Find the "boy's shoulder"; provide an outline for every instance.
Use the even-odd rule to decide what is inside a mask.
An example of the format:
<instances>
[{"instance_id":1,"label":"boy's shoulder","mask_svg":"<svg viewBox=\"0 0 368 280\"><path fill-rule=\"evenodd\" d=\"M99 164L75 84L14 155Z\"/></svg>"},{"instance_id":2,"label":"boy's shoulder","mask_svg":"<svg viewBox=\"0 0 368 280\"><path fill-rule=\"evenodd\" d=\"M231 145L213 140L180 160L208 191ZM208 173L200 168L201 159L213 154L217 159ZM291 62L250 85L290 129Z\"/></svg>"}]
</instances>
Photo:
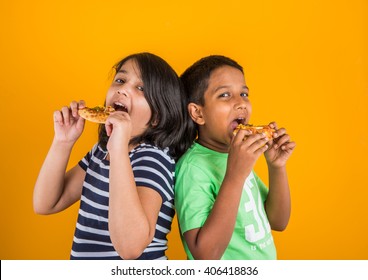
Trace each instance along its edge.
<instances>
[{"instance_id":1,"label":"boy's shoulder","mask_svg":"<svg viewBox=\"0 0 368 280\"><path fill-rule=\"evenodd\" d=\"M199 144L195 142L194 142L190 148L185 152L179 160L178 163L190 161L194 159L199 155L204 155L206 154L206 150Z\"/></svg>"},{"instance_id":2,"label":"boy's shoulder","mask_svg":"<svg viewBox=\"0 0 368 280\"><path fill-rule=\"evenodd\" d=\"M215 159L220 158L227 159L227 154L219 153L215 151L205 147L196 142L184 153L184 154L179 160L177 164L178 169L179 168L183 165L195 165L201 167L199 166L207 165L210 160L210 162Z\"/></svg>"}]
</instances>

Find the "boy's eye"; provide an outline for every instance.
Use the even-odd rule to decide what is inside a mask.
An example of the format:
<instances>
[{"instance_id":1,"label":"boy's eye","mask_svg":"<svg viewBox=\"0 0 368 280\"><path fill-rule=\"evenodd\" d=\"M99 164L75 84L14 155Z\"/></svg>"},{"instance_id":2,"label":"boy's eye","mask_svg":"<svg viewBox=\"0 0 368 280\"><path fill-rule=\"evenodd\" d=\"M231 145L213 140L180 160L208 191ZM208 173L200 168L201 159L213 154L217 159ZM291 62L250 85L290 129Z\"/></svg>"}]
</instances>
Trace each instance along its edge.
<instances>
[{"instance_id":1,"label":"boy's eye","mask_svg":"<svg viewBox=\"0 0 368 280\"><path fill-rule=\"evenodd\" d=\"M226 92L221 94L220 93L219 97L229 97L230 95L230 93Z\"/></svg>"},{"instance_id":2,"label":"boy's eye","mask_svg":"<svg viewBox=\"0 0 368 280\"><path fill-rule=\"evenodd\" d=\"M245 92L241 93L241 96L244 97L248 97L249 95L249 93Z\"/></svg>"}]
</instances>

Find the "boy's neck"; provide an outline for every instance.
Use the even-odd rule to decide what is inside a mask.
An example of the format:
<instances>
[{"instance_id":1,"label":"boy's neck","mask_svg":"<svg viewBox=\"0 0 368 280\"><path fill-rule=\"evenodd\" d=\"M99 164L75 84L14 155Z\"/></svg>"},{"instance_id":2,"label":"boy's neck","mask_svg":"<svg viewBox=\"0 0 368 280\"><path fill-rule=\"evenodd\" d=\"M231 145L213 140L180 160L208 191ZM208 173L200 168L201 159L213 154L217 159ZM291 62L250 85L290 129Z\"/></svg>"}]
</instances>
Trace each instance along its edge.
<instances>
[{"instance_id":1,"label":"boy's neck","mask_svg":"<svg viewBox=\"0 0 368 280\"><path fill-rule=\"evenodd\" d=\"M211 141L207 141L201 138L198 138L196 142L203 146L211 150L221 153L228 153L228 151L229 147L224 145L221 143L219 143Z\"/></svg>"}]
</instances>

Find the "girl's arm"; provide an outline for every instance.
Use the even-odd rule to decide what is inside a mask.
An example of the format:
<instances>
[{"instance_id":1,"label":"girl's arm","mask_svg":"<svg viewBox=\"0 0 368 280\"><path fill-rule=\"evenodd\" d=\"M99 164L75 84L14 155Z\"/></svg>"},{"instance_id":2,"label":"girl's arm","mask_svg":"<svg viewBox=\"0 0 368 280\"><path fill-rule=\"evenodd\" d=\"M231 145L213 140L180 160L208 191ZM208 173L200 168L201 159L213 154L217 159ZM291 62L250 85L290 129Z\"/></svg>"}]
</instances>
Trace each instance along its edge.
<instances>
[{"instance_id":1,"label":"girl's arm","mask_svg":"<svg viewBox=\"0 0 368 280\"><path fill-rule=\"evenodd\" d=\"M64 107L59 111L54 112L54 124L55 136L49 151L42 166L35 185L33 199L34 209L37 214L50 214L58 212L70 206L80 198L85 172L81 167L76 166L66 173L67 166L73 145L82 133L84 126L84 120L79 117L77 111L79 106L84 106L83 102L78 103L72 102L70 108Z\"/></svg>"},{"instance_id":2,"label":"girl's arm","mask_svg":"<svg viewBox=\"0 0 368 280\"><path fill-rule=\"evenodd\" d=\"M224 179L217 197L212 209L203 227L191 230L184 233L184 237L192 254L195 259L220 259L227 247L233 233L244 183L247 177L250 173L256 161L259 157L268 147L263 145L268 141L263 134L258 134L250 136L243 142L244 137L250 133L245 130L241 130L234 138L230 147L227 170Z\"/></svg>"},{"instance_id":3,"label":"girl's arm","mask_svg":"<svg viewBox=\"0 0 368 280\"><path fill-rule=\"evenodd\" d=\"M136 186L133 173L127 152L123 154L110 154L110 178L109 213L109 230L111 239L115 249L123 259L136 259L142 254L144 249L150 244L154 236L157 221L159 212L162 202L161 196L155 191L149 188Z\"/></svg>"},{"instance_id":4,"label":"girl's arm","mask_svg":"<svg viewBox=\"0 0 368 280\"><path fill-rule=\"evenodd\" d=\"M110 115L106 123L106 131L108 136L110 136L107 146L109 152L110 164L110 173L109 178L110 182L109 197L109 229L111 240L115 249L123 259L136 259L142 254L144 249L150 244L153 238L160 208L162 203L162 198L157 192L149 188L136 186L133 172L129 156L129 152L132 147L129 147L129 142L132 129L129 115L124 112L117 112Z\"/></svg>"},{"instance_id":5,"label":"girl's arm","mask_svg":"<svg viewBox=\"0 0 368 280\"><path fill-rule=\"evenodd\" d=\"M54 142L51 147L41 169L36 182L34 190L33 199L34 211L38 214L51 214L59 212L70 206L80 198L85 173L83 169L77 165L66 173L66 169L70 153L70 148L58 144Z\"/></svg>"}]
</instances>

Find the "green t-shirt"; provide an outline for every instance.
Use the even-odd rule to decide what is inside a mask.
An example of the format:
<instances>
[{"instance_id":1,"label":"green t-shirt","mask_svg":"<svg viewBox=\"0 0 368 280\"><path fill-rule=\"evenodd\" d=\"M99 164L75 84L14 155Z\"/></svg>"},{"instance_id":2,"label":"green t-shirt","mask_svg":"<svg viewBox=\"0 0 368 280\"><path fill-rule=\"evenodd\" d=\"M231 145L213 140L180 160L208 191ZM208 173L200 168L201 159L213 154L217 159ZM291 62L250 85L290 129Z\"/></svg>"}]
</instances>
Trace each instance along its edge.
<instances>
[{"instance_id":1,"label":"green t-shirt","mask_svg":"<svg viewBox=\"0 0 368 280\"><path fill-rule=\"evenodd\" d=\"M175 200L175 206L177 211L183 244L186 252L189 259L194 259L189 250L183 238L182 234L189 230L202 227L210 213L221 186L226 170L228 153L220 153L209 149L197 143L195 143L183 156L179 161L176 167ZM250 259L258 260L271 259L276 259L276 251L269 223L264 207L264 201L267 199L268 189L255 173L252 171L245 181L234 230L231 240L221 259L224 260L233 260L237 259L241 260Z\"/></svg>"}]
</instances>

